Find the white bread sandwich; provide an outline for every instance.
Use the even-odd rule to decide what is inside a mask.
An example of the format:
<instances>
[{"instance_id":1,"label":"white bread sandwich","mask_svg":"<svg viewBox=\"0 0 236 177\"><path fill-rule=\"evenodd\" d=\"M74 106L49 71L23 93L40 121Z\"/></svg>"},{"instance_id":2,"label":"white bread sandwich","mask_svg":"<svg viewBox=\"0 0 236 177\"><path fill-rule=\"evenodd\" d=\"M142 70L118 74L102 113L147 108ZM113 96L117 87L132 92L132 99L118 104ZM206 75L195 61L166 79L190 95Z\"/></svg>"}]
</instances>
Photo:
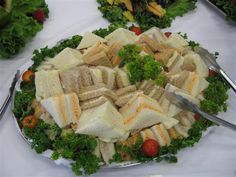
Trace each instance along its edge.
<instances>
[{"instance_id":1,"label":"white bread sandwich","mask_svg":"<svg viewBox=\"0 0 236 177\"><path fill-rule=\"evenodd\" d=\"M92 80L95 86L96 85L103 83L103 74L101 70L96 67L89 67L90 72L92 79Z\"/></svg>"},{"instance_id":2,"label":"white bread sandwich","mask_svg":"<svg viewBox=\"0 0 236 177\"><path fill-rule=\"evenodd\" d=\"M127 138L129 133L128 132L125 128L124 124L123 123L123 117L109 101L107 101L107 102L97 107L83 111L77 128L76 133L89 135L96 136L101 140L107 142L114 142L118 140L123 140Z\"/></svg>"},{"instance_id":3,"label":"white bread sandwich","mask_svg":"<svg viewBox=\"0 0 236 177\"><path fill-rule=\"evenodd\" d=\"M109 164L109 160L111 160L112 159L114 154L116 153L114 143L110 142L106 142L100 141L99 144L100 151L103 159L106 164Z\"/></svg>"},{"instance_id":4,"label":"white bread sandwich","mask_svg":"<svg viewBox=\"0 0 236 177\"><path fill-rule=\"evenodd\" d=\"M181 109L177 107L177 106L172 103L167 99L165 94L163 94L162 97L161 97L159 102L161 106L164 111L169 117L173 117L178 114L181 110Z\"/></svg>"},{"instance_id":5,"label":"white bread sandwich","mask_svg":"<svg viewBox=\"0 0 236 177\"><path fill-rule=\"evenodd\" d=\"M80 76L78 67L73 67L75 68L71 68L66 70L59 71L59 74L62 86L65 93L70 93L74 92L78 94L79 94L79 78Z\"/></svg>"},{"instance_id":6,"label":"white bread sandwich","mask_svg":"<svg viewBox=\"0 0 236 177\"><path fill-rule=\"evenodd\" d=\"M188 61L192 61L194 64L196 68L196 73L200 75L202 77L207 77L209 72L209 70L207 66L200 56L196 53L192 51L189 51L184 57L184 59Z\"/></svg>"},{"instance_id":7,"label":"white bread sandwich","mask_svg":"<svg viewBox=\"0 0 236 177\"><path fill-rule=\"evenodd\" d=\"M180 89L168 83L165 87L165 90L169 92L174 93L181 96L186 99L187 99L191 102L197 105L199 105L199 100L192 95L191 95L186 91L182 89Z\"/></svg>"},{"instance_id":8,"label":"white bread sandwich","mask_svg":"<svg viewBox=\"0 0 236 177\"><path fill-rule=\"evenodd\" d=\"M171 140L169 134L167 130L163 124L158 124L150 128L153 133L155 138L158 142L160 146L166 146L170 145Z\"/></svg>"},{"instance_id":9,"label":"white bread sandwich","mask_svg":"<svg viewBox=\"0 0 236 177\"><path fill-rule=\"evenodd\" d=\"M156 140L155 136L151 130L152 129L145 129L141 131L140 134L143 140L144 141L149 139L153 139Z\"/></svg>"},{"instance_id":10,"label":"white bread sandwich","mask_svg":"<svg viewBox=\"0 0 236 177\"><path fill-rule=\"evenodd\" d=\"M88 48L92 46L98 42L106 42L106 40L105 39L100 37L100 36L95 35L94 33L86 32L83 37L78 47L76 48L80 50L81 49L83 49Z\"/></svg>"},{"instance_id":11,"label":"white bread sandwich","mask_svg":"<svg viewBox=\"0 0 236 177\"><path fill-rule=\"evenodd\" d=\"M143 128L151 126L158 123L162 123L168 128L170 128L179 122L176 119L166 116L161 107L157 101L143 94L142 92L138 92L127 104L120 109L120 111L124 118L124 123L128 130L133 131L131 132L135 131L143 129Z\"/></svg>"},{"instance_id":12,"label":"white bread sandwich","mask_svg":"<svg viewBox=\"0 0 236 177\"><path fill-rule=\"evenodd\" d=\"M63 89L60 82L59 76L59 72L56 70L52 70L46 71L42 70L35 73L35 77L36 93L36 99L39 100L50 97L58 95L63 94Z\"/></svg>"},{"instance_id":13,"label":"white bread sandwich","mask_svg":"<svg viewBox=\"0 0 236 177\"><path fill-rule=\"evenodd\" d=\"M189 44L188 43L180 34L174 33L170 35L167 39L165 43L168 45L177 49L181 49L182 50L188 48Z\"/></svg>"},{"instance_id":14,"label":"white bread sandwich","mask_svg":"<svg viewBox=\"0 0 236 177\"><path fill-rule=\"evenodd\" d=\"M182 87L182 89L186 91L191 95L195 97L201 93L201 92L207 88L209 84L206 80L206 79L201 77L200 75L195 72L190 72L189 76L188 77L185 81Z\"/></svg>"},{"instance_id":15,"label":"white bread sandwich","mask_svg":"<svg viewBox=\"0 0 236 177\"><path fill-rule=\"evenodd\" d=\"M108 42L109 47L110 46L114 43L118 43L117 42L123 46L129 44L135 43L135 40L136 42L138 38L136 34L135 33L130 31L126 29L120 28L117 29L110 34L105 37L105 38Z\"/></svg>"},{"instance_id":16,"label":"white bread sandwich","mask_svg":"<svg viewBox=\"0 0 236 177\"><path fill-rule=\"evenodd\" d=\"M110 89L114 89L114 88L116 84L116 71L108 67L102 66L100 66L96 67L102 71L103 81L106 85L106 87Z\"/></svg>"},{"instance_id":17,"label":"white bread sandwich","mask_svg":"<svg viewBox=\"0 0 236 177\"><path fill-rule=\"evenodd\" d=\"M160 29L156 27L153 27L151 28L140 35L144 34L151 38L152 39L158 42L159 43L164 43L167 39L167 38Z\"/></svg>"},{"instance_id":18,"label":"white bread sandwich","mask_svg":"<svg viewBox=\"0 0 236 177\"><path fill-rule=\"evenodd\" d=\"M67 47L58 54L53 58L48 60L48 63L53 65L55 69L62 70L69 69L69 68L84 64L84 61L82 59L82 55L78 50L70 48Z\"/></svg>"},{"instance_id":19,"label":"white bread sandwich","mask_svg":"<svg viewBox=\"0 0 236 177\"><path fill-rule=\"evenodd\" d=\"M115 68L116 74L117 72L116 77L116 83L118 88L123 88L128 86L131 85L129 78L129 77L128 73L123 70L119 68Z\"/></svg>"},{"instance_id":20,"label":"white bread sandwich","mask_svg":"<svg viewBox=\"0 0 236 177\"><path fill-rule=\"evenodd\" d=\"M104 96L113 100L117 100L117 95L111 90L105 87L100 87L100 86L96 89L89 90L79 94L78 96L81 101L84 101L96 98L102 96Z\"/></svg>"},{"instance_id":21,"label":"white bread sandwich","mask_svg":"<svg viewBox=\"0 0 236 177\"><path fill-rule=\"evenodd\" d=\"M79 105L79 101L77 96L75 93L72 93L68 94L63 94L58 96L52 97L45 99L41 100L41 103L45 109L49 112L59 127L65 127L65 126L70 124L71 123L76 123L79 121L81 113L81 110Z\"/></svg>"}]
</instances>

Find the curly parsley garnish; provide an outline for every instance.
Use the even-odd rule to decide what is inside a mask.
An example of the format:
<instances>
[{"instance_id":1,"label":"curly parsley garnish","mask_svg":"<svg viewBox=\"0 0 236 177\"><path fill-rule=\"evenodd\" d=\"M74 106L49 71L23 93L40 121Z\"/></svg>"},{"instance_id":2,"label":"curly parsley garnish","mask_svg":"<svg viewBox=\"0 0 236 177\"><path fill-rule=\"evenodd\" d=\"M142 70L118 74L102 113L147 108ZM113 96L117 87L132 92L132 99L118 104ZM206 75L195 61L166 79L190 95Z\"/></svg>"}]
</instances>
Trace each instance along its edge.
<instances>
[{"instance_id":1,"label":"curly parsley garnish","mask_svg":"<svg viewBox=\"0 0 236 177\"><path fill-rule=\"evenodd\" d=\"M164 82L164 78L162 75L163 67L161 63L155 60L152 56L148 55L144 56L140 55L141 49L140 47L134 44L128 44L121 49L118 54L121 59L121 65L126 65L127 69L129 73L131 82L134 83L139 82L143 80L147 80L149 79L156 80L157 85L162 85Z\"/></svg>"}]
</instances>

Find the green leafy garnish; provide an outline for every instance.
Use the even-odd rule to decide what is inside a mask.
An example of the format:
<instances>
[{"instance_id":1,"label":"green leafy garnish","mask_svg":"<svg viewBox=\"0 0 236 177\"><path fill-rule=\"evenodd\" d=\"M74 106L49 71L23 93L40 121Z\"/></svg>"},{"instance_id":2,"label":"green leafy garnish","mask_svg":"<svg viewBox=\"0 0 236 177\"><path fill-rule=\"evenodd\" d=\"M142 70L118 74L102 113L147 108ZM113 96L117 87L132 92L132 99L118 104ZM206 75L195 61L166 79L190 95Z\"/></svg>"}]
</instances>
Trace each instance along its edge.
<instances>
[{"instance_id":1,"label":"green leafy garnish","mask_svg":"<svg viewBox=\"0 0 236 177\"><path fill-rule=\"evenodd\" d=\"M124 65L130 62L135 61L141 60L140 51L141 53L141 47L138 46L134 44L129 44L125 46L124 45L123 49L122 49L118 52L118 56L120 57L122 61L121 60L121 65Z\"/></svg>"},{"instance_id":2,"label":"green leafy garnish","mask_svg":"<svg viewBox=\"0 0 236 177\"><path fill-rule=\"evenodd\" d=\"M43 25L32 18L33 14L37 9L41 9L43 10L46 17L48 17L49 10L44 0L28 0L16 1L12 0L11 11L9 12L8 13L6 17L2 18L0 18L0 27L1 25L0 32L0 56L4 58L9 58L17 54L33 36L35 36L37 32L41 30L43 27Z\"/></svg>"},{"instance_id":3,"label":"green leafy garnish","mask_svg":"<svg viewBox=\"0 0 236 177\"><path fill-rule=\"evenodd\" d=\"M195 3L196 5L197 0L177 0L176 2L167 7L167 13L166 15L173 19L178 16L182 16L189 11L194 9L196 8Z\"/></svg>"},{"instance_id":4,"label":"green leafy garnish","mask_svg":"<svg viewBox=\"0 0 236 177\"><path fill-rule=\"evenodd\" d=\"M81 172L81 168L83 168L85 176L86 175L90 175L94 173L96 173L99 168L99 161L100 161L98 157L91 153L82 152L78 154L76 162L72 164L72 170L77 176L84 174Z\"/></svg>"},{"instance_id":5,"label":"green leafy garnish","mask_svg":"<svg viewBox=\"0 0 236 177\"><path fill-rule=\"evenodd\" d=\"M163 69L162 65L158 62L155 61L157 60L154 60L152 56L148 55L147 55L143 57L143 61L144 65L143 64L144 74L144 79L150 79L155 80L163 70Z\"/></svg>"},{"instance_id":6,"label":"green leafy garnish","mask_svg":"<svg viewBox=\"0 0 236 177\"><path fill-rule=\"evenodd\" d=\"M62 136L56 139L53 145L54 152L55 151L57 151L62 157L70 159L75 159L75 158L77 154L76 150L77 151L79 152L88 150L92 152L95 148L97 145L96 139L88 136L83 135L79 136L73 132L74 133L70 133L65 136Z\"/></svg>"},{"instance_id":7,"label":"green leafy garnish","mask_svg":"<svg viewBox=\"0 0 236 177\"><path fill-rule=\"evenodd\" d=\"M227 109L227 105L226 100L228 99L228 95L227 92L229 88L227 84L224 82L220 76L216 76L218 77L208 77L207 80L210 83L207 89L205 90L204 91L204 100L200 102L200 105L203 110L211 114L217 114L222 111L226 111Z\"/></svg>"},{"instance_id":8,"label":"green leafy garnish","mask_svg":"<svg viewBox=\"0 0 236 177\"><path fill-rule=\"evenodd\" d=\"M32 102L35 97L35 91L34 89L30 90L28 90L24 89L26 90L17 91L15 95L14 107L13 112L17 118L22 118L32 113L33 111L31 107L30 109L30 106Z\"/></svg>"},{"instance_id":9,"label":"green leafy garnish","mask_svg":"<svg viewBox=\"0 0 236 177\"><path fill-rule=\"evenodd\" d=\"M93 33L103 38L111 33L117 29L121 27L124 28L126 28L126 26L122 25L123 26L111 24L106 28L100 28L96 30L93 31Z\"/></svg>"},{"instance_id":10,"label":"green leafy garnish","mask_svg":"<svg viewBox=\"0 0 236 177\"><path fill-rule=\"evenodd\" d=\"M189 11L194 9L196 4L197 0L184 0L168 1L162 2L162 8L166 9L166 13L163 17L159 17L148 11L147 10L146 6L151 1L147 0L141 1L137 1L133 0L132 3L134 7L134 12L133 10L132 15L143 31L147 30L154 26L156 26L160 28L164 28L169 27L174 19L178 16L182 16ZM127 10L127 9L123 3L113 4L109 4L107 0L97 0L97 1L100 5L98 8L101 12L104 18L105 18L112 23L118 25L116 24L122 25L127 24L130 20L124 16L124 12L128 11Z\"/></svg>"},{"instance_id":11,"label":"green leafy garnish","mask_svg":"<svg viewBox=\"0 0 236 177\"><path fill-rule=\"evenodd\" d=\"M36 10L40 9L39 8L43 10L46 17L48 17L49 12L48 7L45 1L43 0L21 0L23 1L12 0L12 9L14 13L19 12L17 13L29 14L33 14Z\"/></svg>"},{"instance_id":12,"label":"green leafy garnish","mask_svg":"<svg viewBox=\"0 0 236 177\"><path fill-rule=\"evenodd\" d=\"M96 172L99 168L99 158L95 155L93 153L97 145L97 142L95 138L89 136L83 135L79 135L72 132L58 138L54 141L53 145L53 149L54 151L52 155L52 158L56 159L61 156L62 157L69 159L71 159L75 161L72 165L72 169L76 175L81 175L82 173L81 168L84 170L85 174L89 175Z\"/></svg>"},{"instance_id":13,"label":"green leafy garnish","mask_svg":"<svg viewBox=\"0 0 236 177\"><path fill-rule=\"evenodd\" d=\"M162 64L154 59L153 56L148 55L142 56L140 55L141 49L140 47L134 44L129 44L125 46L118 52L118 54L121 59L121 66L127 64L127 69L129 73L130 77L130 81L133 83L139 82L143 80L147 80L149 79L156 80L157 85L161 85L164 81L164 77L160 75L162 75L163 68Z\"/></svg>"},{"instance_id":14,"label":"green leafy garnish","mask_svg":"<svg viewBox=\"0 0 236 177\"><path fill-rule=\"evenodd\" d=\"M191 47L191 48L194 52L194 48L198 46L200 46L200 44L199 43L188 39L188 37L186 33L183 33L179 32L178 34L182 36L188 43L189 47Z\"/></svg>"},{"instance_id":15,"label":"green leafy garnish","mask_svg":"<svg viewBox=\"0 0 236 177\"><path fill-rule=\"evenodd\" d=\"M235 1L231 0L209 0L214 4L226 14L226 18L229 19L234 20L232 21L236 21L236 6Z\"/></svg>"},{"instance_id":16,"label":"green leafy garnish","mask_svg":"<svg viewBox=\"0 0 236 177\"><path fill-rule=\"evenodd\" d=\"M131 62L127 64L127 68L129 72L130 78L131 83L134 83L139 82L143 80L143 66L141 62L137 61L132 61L134 62Z\"/></svg>"},{"instance_id":17,"label":"green leafy garnish","mask_svg":"<svg viewBox=\"0 0 236 177\"><path fill-rule=\"evenodd\" d=\"M169 27L171 26L172 20L169 16L166 15L162 18L158 18L153 14L151 12L145 11L143 12L137 12L136 16L135 14L135 19L139 25L142 30L145 31L149 29L154 26L156 26L160 28L164 28Z\"/></svg>"},{"instance_id":18,"label":"green leafy garnish","mask_svg":"<svg viewBox=\"0 0 236 177\"><path fill-rule=\"evenodd\" d=\"M117 6L112 6L108 5L106 6L100 6L99 9L102 13L104 18L108 19L110 22L114 22L114 24L124 25L125 24L129 21L128 20L123 14L123 10Z\"/></svg>"},{"instance_id":19,"label":"green leafy garnish","mask_svg":"<svg viewBox=\"0 0 236 177\"><path fill-rule=\"evenodd\" d=\"M31 129L32 128L23 128L23 131L27 137L28 138L32 140L32 144L31 142L32 147L37 153L41 153L48 149L51 149L52 147L52 142L51 140L46 133L46 130L48 130L52 127L50 125L45 123L43 120L39 119L37 124L35 128Z\"/></svg>"}]
</instances>

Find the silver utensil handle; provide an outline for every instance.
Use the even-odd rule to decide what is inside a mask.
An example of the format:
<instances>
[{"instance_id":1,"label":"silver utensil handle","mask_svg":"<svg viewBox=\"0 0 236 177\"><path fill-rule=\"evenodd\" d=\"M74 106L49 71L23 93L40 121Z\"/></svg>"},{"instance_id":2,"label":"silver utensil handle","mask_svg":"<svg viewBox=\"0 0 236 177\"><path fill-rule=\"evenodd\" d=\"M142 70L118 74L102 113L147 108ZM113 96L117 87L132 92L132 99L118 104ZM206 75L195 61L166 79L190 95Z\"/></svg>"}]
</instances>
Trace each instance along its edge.
<instances>
[{"instance_id":1,"label":"silver utensil handle","mask_svg":"<svg viewBox=\"0 0 236 177\"><path fill-rule=\"evenodd\" d=\"M0 109L0 121L2 119L5 112L8 106L11 99L11 94L9 93L4 101L4 102L1 108Z\"/></svg>"},{"instance_id":2,"label":"silver utensil handle","mask_svg":"<svg viewBox=\"0 0 236 177\"><path fill-rule=\"evenodd\" d=\"M213 115L211 115L202 111L199 109L198 108L197 113L198 113L205 118L212 121L213 122L219 125L221 125L230 129L236 131L236 125L233 124L229 122L219 118Z\"/></svg>"},{"instance_id":3,"label":"silver utensil handle","mask_svg":"<svg viewBox=\"0 0 236 177\"><path fill-rule=\"evenodd\" d=\"M236 85L235 84L229 77L221 68L219 71L221 75L222 75L225 80L230 86L234 91L235 93L236 91Z\"/></svg>"}]
</instances>

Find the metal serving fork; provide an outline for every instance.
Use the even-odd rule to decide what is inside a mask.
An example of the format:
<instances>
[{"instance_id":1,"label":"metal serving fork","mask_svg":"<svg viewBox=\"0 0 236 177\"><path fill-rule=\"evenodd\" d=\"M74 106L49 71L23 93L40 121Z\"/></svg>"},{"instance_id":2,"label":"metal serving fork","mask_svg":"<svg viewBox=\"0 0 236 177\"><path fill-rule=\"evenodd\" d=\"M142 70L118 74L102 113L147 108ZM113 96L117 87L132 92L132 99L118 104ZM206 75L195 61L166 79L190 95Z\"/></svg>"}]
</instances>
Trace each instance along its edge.
<instances>
[{"instance_id":1,"label":"metal serving fork","mask_svg":"<svg viewBox=\"0 0 236 177\"><path fill-rule=\"evenodd\" d=\"M213 115L211 115L203 111L196 105L185 98L173 92L171 92L165 91L166 96L168 100L174 104L182 109L191 111L192 112L200 114L200 115L209 120L217 124L217 125L221 125L230 129L236 131L236 125L233 124L229 122L217 117Z\"/></svg>"},{"instance_id":2,"label":"metal serving fork","mask_svg":"<svg viewBox=\"0 0 236 177\"><path fill-rule=\"evenodd\" d=\"M12 81L11 86L9 89L8 95L7 95L6 99L5 99L3 104L1 108L0 109L0 120L2 119L5 112L8 106L13 95L15 86L17 82L20 77L20 70L17 70L17 71Z\"/></svg>"},{"instance_id":3,"label":"metal serving fork","mask_svg":"<svg viewBox=\"0 0 236 177\"><path fill-rule=\"evenodd\" d=\"M196 47L195 46L194 51L199 54L204 61L208 67L210 69L220 74L221 74L221 75L232 89L233 89L235 93L236 91L236 85L229 77L224 71L218 64L216 61L216 60L215 56L208 52L209 51L201 47Z\"/></svg>"}]
</instances>

